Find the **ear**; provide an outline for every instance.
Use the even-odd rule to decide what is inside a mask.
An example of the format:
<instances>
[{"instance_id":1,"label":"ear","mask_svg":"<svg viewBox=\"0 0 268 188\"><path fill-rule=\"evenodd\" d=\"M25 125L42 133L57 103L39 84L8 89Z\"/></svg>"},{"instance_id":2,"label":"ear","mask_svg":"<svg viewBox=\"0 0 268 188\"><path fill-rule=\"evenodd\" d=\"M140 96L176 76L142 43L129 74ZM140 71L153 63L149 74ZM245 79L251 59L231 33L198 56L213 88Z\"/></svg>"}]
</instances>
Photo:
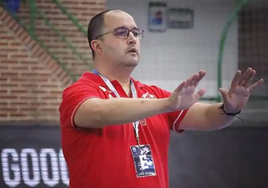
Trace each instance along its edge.
<instances>
[{"instance_id":1,"label":"ear","mask_svg":"<svg viewBox=\"0 0 268 188\"><path fill-rule=\"evenodd\" d=\"M100 41L96 40L92 40L91 43L90 42L92 48L96 54L100 55L102 51L101 48L101 46Z\"/></svg>"}]
</instances>

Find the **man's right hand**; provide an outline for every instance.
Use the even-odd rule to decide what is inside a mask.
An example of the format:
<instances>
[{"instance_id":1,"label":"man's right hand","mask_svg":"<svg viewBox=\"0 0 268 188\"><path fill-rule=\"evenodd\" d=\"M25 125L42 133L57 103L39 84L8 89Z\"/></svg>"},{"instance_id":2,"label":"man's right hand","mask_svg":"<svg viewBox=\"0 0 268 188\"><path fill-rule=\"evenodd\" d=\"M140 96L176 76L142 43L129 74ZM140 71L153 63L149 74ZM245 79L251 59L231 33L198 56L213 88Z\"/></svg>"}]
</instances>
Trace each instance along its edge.
<instances>
[{"instance_id":1,"label":"man's right hand","mask_svg":"<svg viewBox=\"0 0 268 188\"><path fill-rule=\"evenodd\" d=\"M199 91L195 92L195 90L199 83L204 77L206 73L206 72L201 70L197 73L193 75L188 79L184 81L176 88L172 94L168 99L168 105L170 109L170 111L173 111L187 109L189 108L199 100L205 93L206 92L204 88L201 88Z\"/></svg>"}]
</instances>

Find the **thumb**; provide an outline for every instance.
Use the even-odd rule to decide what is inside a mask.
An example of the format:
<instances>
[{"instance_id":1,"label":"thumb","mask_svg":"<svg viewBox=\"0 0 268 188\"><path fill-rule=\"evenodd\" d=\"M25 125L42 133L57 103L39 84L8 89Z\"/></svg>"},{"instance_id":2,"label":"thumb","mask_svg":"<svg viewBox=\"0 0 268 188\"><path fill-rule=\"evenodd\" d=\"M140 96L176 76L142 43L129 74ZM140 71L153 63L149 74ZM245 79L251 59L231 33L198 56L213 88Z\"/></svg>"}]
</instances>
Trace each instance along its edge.
<instances>
[{"instance_id":1,"label":"thumb","mask_svg":"<svg viewBox=\"0 0 268 188\"><path fill-rule=\"evenodd\" d=\"M206 91L204 88L201 88L198 92L194 94L194 100L197 101L203 96L204 96L204 95Z\"/></svg>"},{"instance_id":2,"label":"thumb","mask_svg":"<svg viewBox=\"0 0 268 188\"><path fill-rule=\"evenodd\" d=\"M220 92L222 96L224 101L228 101L230 97L229 98L228 91L226 89L222 88L220 88L219 91Z\"/></svg>"}]
</instances>

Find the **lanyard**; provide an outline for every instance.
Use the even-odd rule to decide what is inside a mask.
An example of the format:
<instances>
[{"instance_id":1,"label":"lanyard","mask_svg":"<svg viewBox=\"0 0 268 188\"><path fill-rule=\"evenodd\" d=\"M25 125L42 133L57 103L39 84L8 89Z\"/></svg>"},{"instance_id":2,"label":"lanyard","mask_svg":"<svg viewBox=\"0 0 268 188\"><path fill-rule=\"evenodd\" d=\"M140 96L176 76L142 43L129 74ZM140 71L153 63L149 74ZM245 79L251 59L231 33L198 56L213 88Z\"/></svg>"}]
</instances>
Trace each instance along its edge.
<instances>
[{"instance_id":1,"label":"lanyard","mask_svg":"<svg viewBox=\"0 0 268 188\"><path fill-rule=\"evenodd\" d=\"M120 98L120 95L119 94L114 87L110 81L111 80L109 80L101 75L98 71L94 69L93 72L95 74L99 75L105 83L110 90L114 93L117 98ZM135 133L135 135L138 145L140 145L139 136L139 121L134 121L136 122L132 122ZM137 93L133 82L131 79L131 90L133 98L137 98Z\"/></svg>"}]
</instances>

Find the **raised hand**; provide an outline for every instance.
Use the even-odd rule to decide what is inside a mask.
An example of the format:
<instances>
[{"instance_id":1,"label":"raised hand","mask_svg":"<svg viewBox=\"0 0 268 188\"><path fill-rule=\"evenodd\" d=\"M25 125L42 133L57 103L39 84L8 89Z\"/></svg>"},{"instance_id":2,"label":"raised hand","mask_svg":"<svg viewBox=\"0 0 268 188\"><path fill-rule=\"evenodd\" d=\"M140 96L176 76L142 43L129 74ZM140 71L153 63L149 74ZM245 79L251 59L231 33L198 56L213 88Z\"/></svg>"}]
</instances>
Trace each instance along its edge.
<instances>
[{"instance_id":1,"label":"raised hand","mask_svg":"<svg viewBox=\"0 0 268 188\"><path fill-rule=\"evenodd\" d=\"M219 90L223 98L224 106L224 110L229 113L233 113L237 112L241 110L245 107L250 96L251 92L261 85L263 83L263 79L261 79L254 83L252 83L252 81L256 74L255 70L251 68L248 68L244 73L243 75L240 70L237 71L232 81L230 89L228 90L221 88Z\"/></svg>"},{"instance_id":2,"label":"raised hand","mask_svg":"<svg viewBox=\"0 0 268 188\"><path fill-rule=\"evenodd\" d=\"M169 98L169 106L171 110L179 110L186 109L190 107L200 99L205 93L205 89L201 88L198 92L195 92L195 90L199 83L202 79L205 76L206 72L201 70L197 73L193 75L188 79L182 82L175 90Z\"/></svg>"}]
</instances>

